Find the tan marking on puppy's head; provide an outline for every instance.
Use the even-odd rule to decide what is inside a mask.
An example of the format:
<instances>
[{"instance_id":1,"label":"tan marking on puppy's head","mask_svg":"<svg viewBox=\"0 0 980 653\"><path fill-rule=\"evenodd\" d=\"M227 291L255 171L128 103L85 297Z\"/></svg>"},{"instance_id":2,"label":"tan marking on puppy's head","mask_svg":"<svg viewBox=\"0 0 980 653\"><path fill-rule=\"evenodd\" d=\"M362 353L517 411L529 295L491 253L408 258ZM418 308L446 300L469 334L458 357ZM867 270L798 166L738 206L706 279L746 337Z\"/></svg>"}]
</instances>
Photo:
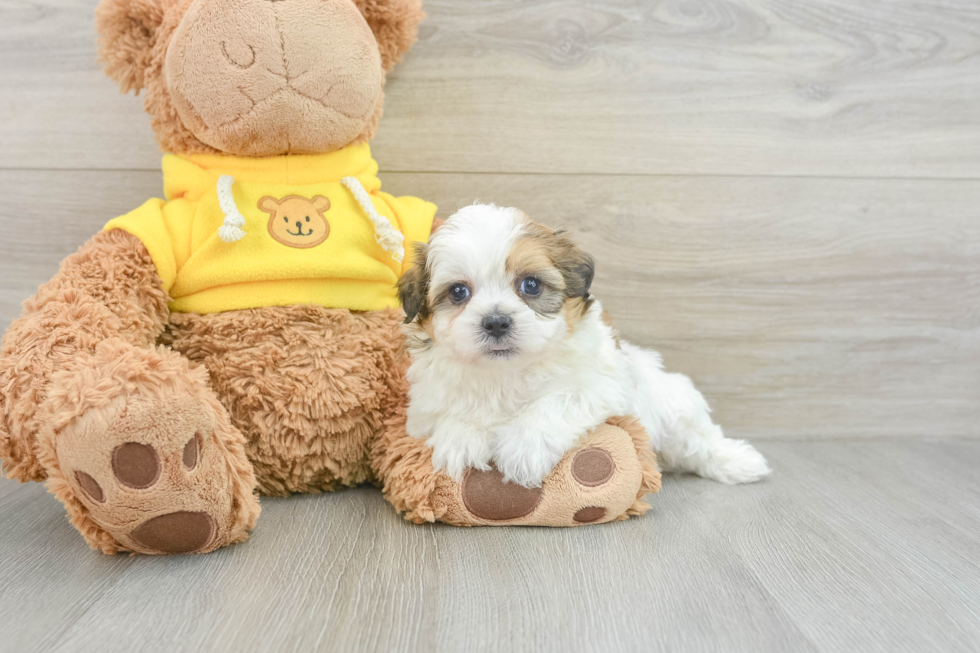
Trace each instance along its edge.
<instances>
[{"instance_id":1,"label":"tan marking on puppy's head","mask_svg":"<svg viewBox=\"0 0 980 653\"><path fill-rule=\"evenodd\" d=\"M609 327L612 333L617 349L621 349L621 343L618 330L617 329L608 310L603 309L600 318L603 324Z\"/></svg>"},{"instance_id":2,"label":"tan marking on puppy's head","mask_svg":"<svg viewBox=\"0 0 980 653\"><path fill-rule=\"evenodd\" d=\"M413 265L398 281L398 287L399 297L406 315L405 323L409 324L417 319L423 323L431 314L432 308L428 303L428 292L430 280L430 275L426 265L428 246L424 243L416 243Z\"/></svg>"},{"instance_id":3,"label":"tan marking on puppy's head","mask_svg":"<svg viewBox=\"0 0 980 653\"><path fill-rule=\"evenodd\" d=\"M577 297L566 300L562 308L562 313L566 323L571 331L578 323L586 315L595 298L586 299Z\"/></svg>"},{"instance_id":4,"label":"tan marking on puppy's head","mask_svg":"<svg viewBox=\"0 0 980 653\"><path fill-rule=\"evenodd\" d=\"M506 263L506 269L513 276L516 292L538 315L550 317L562 313L569 326L573 327L588 311L594 300L589 291L594 275L594 260L572 241L564 230L553 230L525 217L524 234L515 241ZM541 286L537 294L527 294L525 283L529 278L534 286Z\"/></svg>"},{"instance_id":5,"label":"tan marking on puppy's head","mask_svg":"<svg viewBox=\"0 0 980 653\"><path fill-rule=\"evenodd\" d=\"M429 302L430 272L426 264L428 247L426 243L415 243L415 252L412 266L398 281L399 298L406 315L404 322L406 335L408 339L407 344L409 351L417 351L431 346L436 341L431 318L434 308Z\"/></svg>"}]
</instances>

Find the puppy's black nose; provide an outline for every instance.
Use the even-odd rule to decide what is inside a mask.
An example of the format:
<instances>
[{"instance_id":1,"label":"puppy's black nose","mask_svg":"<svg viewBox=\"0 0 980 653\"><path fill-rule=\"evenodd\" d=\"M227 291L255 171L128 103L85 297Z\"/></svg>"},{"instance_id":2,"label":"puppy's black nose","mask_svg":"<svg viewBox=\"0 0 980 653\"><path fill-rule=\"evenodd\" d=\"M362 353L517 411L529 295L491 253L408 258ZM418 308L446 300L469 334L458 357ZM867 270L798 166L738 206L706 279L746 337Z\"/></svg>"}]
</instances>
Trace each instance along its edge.
<instances>
[{"instance_id":1,"label":"puppy's black nose","mask_svg":"<svg viewBox=\"0 0 980 653\"><path fill-rule=\"evenodd\" d=\"M494 314L485 317L481 323L486 332L495 338L500 338L505 335L511 327L512 321L510 317L502 314Z\"/></svg>"}]
</instances>

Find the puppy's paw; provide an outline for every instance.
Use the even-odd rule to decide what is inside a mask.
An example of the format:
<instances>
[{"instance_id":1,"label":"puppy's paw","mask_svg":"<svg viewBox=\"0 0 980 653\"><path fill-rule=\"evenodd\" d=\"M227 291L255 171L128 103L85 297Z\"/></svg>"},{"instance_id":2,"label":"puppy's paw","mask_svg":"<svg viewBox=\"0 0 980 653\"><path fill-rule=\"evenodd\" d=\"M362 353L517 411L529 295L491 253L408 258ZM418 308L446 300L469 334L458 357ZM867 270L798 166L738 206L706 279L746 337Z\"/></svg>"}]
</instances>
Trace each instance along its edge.
<instances>
[{"instance_id":1,"label":"puppy's paw","mask_svg":"<svg viewBox=\"0 0 980 653\"><path fill-rule=\"evenodd\" d=\"M503 482L514 483L529 488L540 487L544 479L561 459L565 449L556 449L546 434L532 431L515 426L507 426L496 429L496 448L494 459L497 468L503 475Z\"/></svg>"},{"instance_id":2,"label":"puppy's paw","mask_svg":"<svg viewBox=\"0 0 980 653\"><path fill-rule=\"evenodd\" d=\"M458 482L462 479L465 469L472 468L485 471L490 469L490 461L492 453L490 443L491 435L461 426L453 428L441 428L425 441L432 450L432 463L435 470L442 471Z\"/></svg>"}]
</instances>

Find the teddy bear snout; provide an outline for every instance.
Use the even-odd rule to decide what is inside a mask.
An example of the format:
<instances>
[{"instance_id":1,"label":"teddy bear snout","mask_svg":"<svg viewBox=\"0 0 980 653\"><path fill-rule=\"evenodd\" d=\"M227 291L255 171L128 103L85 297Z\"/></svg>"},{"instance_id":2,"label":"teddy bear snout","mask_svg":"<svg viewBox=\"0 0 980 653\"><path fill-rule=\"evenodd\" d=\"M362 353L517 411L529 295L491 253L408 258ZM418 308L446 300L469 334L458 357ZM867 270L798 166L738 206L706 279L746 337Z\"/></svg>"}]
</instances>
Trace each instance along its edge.
<instances>
[{"instance_id":1,"label":"teddy bear snout","mask_svg":"<svg viewBox=\"0 0 980 653\"><path fill-rule=\"evenodd\" d=\"M196 0L181 21L168 48L165 63L168 91L182 123L202 142L229 154L255 156L331 151L350 143L364 130L376 111L383 81L381 58L375 38L363 16L349 0Z\"/></svg>"}]
</instances>

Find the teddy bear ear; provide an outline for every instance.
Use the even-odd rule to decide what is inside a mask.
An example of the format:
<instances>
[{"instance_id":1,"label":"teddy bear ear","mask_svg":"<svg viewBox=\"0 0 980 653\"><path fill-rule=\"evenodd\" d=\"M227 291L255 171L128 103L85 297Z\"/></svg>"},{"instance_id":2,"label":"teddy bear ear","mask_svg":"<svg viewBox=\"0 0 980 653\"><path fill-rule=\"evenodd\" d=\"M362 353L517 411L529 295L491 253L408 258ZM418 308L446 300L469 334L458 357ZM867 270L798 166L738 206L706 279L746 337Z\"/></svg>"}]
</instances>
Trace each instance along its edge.
<instances>
[{"instance_id":1,"label":"teddy bear ear","mask_svg":"<svg viewBox=\"0 0 980 653\"><path fill-rule=\"evenodd\" d=\"M164 10L162 0L101 0L96 10L96 25L99 41L99 55L107 75L118 83L123 92L134 90L138 93L144 86L144 75L151 62L151 55L157 32L163 20Z\"/></svg>"},{"instance_id":2,"label":"teddy bear ear","mask_svg":"<svg viewBox=\"0 0 980 653\"><path fill-rule=\"evenodd\" d=\"M259 209L263 211L274 215L278 211L280 204L278 200L271 196L263 196L258 202Z\"/></svg>"},{"instance_id":3,"label":"teddy bear ear","mask_svg":"<svg viewBox=\"0 0 980 653\"><path fill-rule=\"evenodd\" d=\"M353 0L372 30L378 43L384 70L390 72L401 59L403 55L417 39L418 26L424 15L421 6L421 0Z\"/></svg>"}]
</instances>

